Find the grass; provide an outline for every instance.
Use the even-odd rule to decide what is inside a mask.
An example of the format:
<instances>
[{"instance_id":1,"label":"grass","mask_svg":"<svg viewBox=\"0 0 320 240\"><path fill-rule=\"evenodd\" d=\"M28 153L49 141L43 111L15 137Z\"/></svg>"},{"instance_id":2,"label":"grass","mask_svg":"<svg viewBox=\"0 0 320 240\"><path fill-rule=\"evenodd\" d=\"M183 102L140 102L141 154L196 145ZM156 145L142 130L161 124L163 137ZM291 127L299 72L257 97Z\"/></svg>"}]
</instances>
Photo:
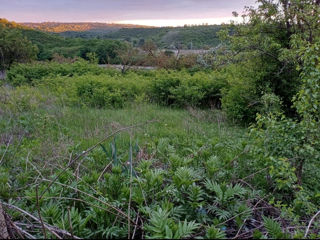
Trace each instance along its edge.
<instances>
[{"instance_id":1,"label":"grass","mask_svg":"<svg viewBox=\"0 0 320 240\"><path fill-rule=\"evenodd\" d=\"M282 207L281 202L273 203L267 201L270 194L265 175L266 166L254 166L255 159L247 149L248 143L247 129L229 123L223 112L218 110L191 108L171 108L148 103L127 103L121 109L107 108L78 107L63 103L62 97L42 87L13 87L5 85L0 88L0 198L4 208L11 218L12 223L18 230L12 235L39 238L77 237L86 238L188 238L203 237L211 239L219 238L280 236L285 238L291 235L278 226L280 220L288 227L297 226L295 222L278 209ZM301 238L306 224L305 220L293 235ZM138 125L105 139L107 136L125 127ZM146 124L150 119L155 122ZM311 234L317 233L313 228ZM96 144L103 140L102 144Z\"/></svg>"},{"instance_id":2,"label":"grass","mask_svg":"<svg viewBox=\"0 0 320 240\"><path fill-rule=\"evenodd\" d=\"M212 153L212 145L216 147L224 158L232 160L238 153L240 144L246 130L229 124L221 112L216 110L184 109L169 108L145 103L140 104L132 103L121 109L98 109L84 107L80 108L61 105L61 101L49 93L36 88L13 88L4 85L1 90L3 100L0 106L0 135L1 145L0 152L1 160L0 170L2 171L0 193L2 199L25 211L36 216L40 213L45 222L64 230L70 231L70 227L63 224L65 214L70 214L68 205L73 205L71 218L80 218L73 223L79 225L89 210L92 218L89 225L85 224L86 230L74 227L75 234L84 237L104 237L108 236L123 237L135 231L132 224L126 225L120 222L116 224L117 228L108 233L99 233L99 218L91 214L98 214L87 206L98 203L89 197L101 193L115 209L126 209L129 200L128 216L134 217L140 210L142 215L147 214L141 209L145 202L155 207L165 200L164 190L160 190L160 184L168 192L174 186L163 182L166 174L170 179L173 175L169 161L185 161L187 166L202 166L206 162L200 163L203 150L206 159ZM109 134L123 127L144 123L151 120L156 120L155 122L120 133L103 143L104 149L98 147L75 163L69 166L71 159L75 158ZM127 179L126 175L118 175L116 161L125 166L131 162L135 175L142 168L141 176ZM176 236L187 236L201 225L190 223L176 223L180 229ZM153 187L148 185L142 188L146 193L151 191L156 197L147 196L143 202L137 192L148 178L153 183ZM8 210L18 224L24 223L23 212ZM57 218L53 220L49 212L56 211L52 204L59 206ZM85 193L84 198L72 193L78 187ZM78 205L65 199L76 199L85 203L86 207L82 204ZM47 183L56 177L58 181L51 186ZM39 237L46 231L41 230L33 235ZM117 218L111 215L109 221L117 222ZM112 160L111 171L106 167ZM129 197L126 191L129 186L131 192ZM110 223L104 223L105 228L110 227ZM65 173L63 170L67 164L69 167ZM140 178L145 180L136 185ZM43 191L49 185L49 192ZM192 158L197 158L196 162L191 162ZM147 169L147 176L142 175ZM176 167L183 165L177 162ZM180 235L184 230L186 235ZM90 228L92 235L87 232ZM139 235L143 234L140 229Z\"/></svg>"},{"instance_id":3,"label":"grass","mask_svg":"<svg viewBox=\"0 0 320 240\"><path fill-rule=\"evenodd\" d=\"M53 104L49 101L48 105L21 112L17 109L12 108L7 112L1 115L2 122L5 126L2 130L9 129L16 131L29 132L29 138L25 140L26 144L29 142L38 143L34 147L36 152L43 151L40 155L47 156L47 151L51 152L54 145L60 145L61 148L66 148L74 146L78 146L84 150L94 144L100 139L121 127L139 124L151 120L156 120L156 122L140 128L131 130L130 134L122 133L117 137L117 141L120 147L128 146L130 139L131 138L142 146L157 142L161 138L166 138L170 139L172 143L179 144L191 145L196 142L203 143L212 138L217 139L237 139L241 137L245 131L245 129L229 125L221 112L212 110L188 109L180 109L164 107L150 104L132 104L122 109L106 109L84 108L61 106ZM10 136L10 132L3 131L2 134ZM7 110L8 106L2 106L4 112ZM21 129L22 125L26 125L26 129ZM59 149L64 153L67 149ZM44 98L38 101L48 101ZM21 90L18 94L24 95ZM28 99L31 102L23 104L31 104L32 100Z\"/></svg>"}]
</instances>

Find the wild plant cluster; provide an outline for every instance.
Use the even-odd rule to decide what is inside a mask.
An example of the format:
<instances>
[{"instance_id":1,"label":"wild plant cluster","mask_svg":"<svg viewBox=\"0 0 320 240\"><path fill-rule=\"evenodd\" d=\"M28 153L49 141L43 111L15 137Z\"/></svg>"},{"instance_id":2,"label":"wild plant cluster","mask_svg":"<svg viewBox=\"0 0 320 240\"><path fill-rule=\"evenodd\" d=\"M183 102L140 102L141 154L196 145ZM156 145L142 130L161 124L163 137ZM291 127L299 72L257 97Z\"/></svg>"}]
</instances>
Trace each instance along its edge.
<instances>
[{"instance_id":1,"label":"wild plant cluster","mask_svg":"<svg viewBox=\"0 0 320 240\"><path fill-rule=\"evenodd\" d=\"M318 232L316 226L307 227L311 216L317 209L319 202L317 195L317 183L312 183L316 176L304 173L302 183L297 185L299 176L290 162L297 154L290 149L292 142L283 142L279 132L285 133L289 141L296 141L290 137L294 125L286 125L290 131L279 124L271 124L266 133L260 125L252 129L250 135L244 135L245 130L223 130L232 127L214 115L212 110L188 109L189 113L181 116L181 110L159 108L144 101L118 106L113 104L114 110L108 110L108 106L89 103L98 90L117 88L140 95L147 89L152 93L154 84L161 98L162 85L176 83L166 89L178 91L179 87L192 88L192 78L209 75L198 73L191 76L184 72L164 72L130 73L124 76L113 70L109 73L95 74L81 76L74 75L34 77L32 82L15 87L1 86L1 180L0 191L3 207L8 215L8 224L15 230L13 234L21 234L26 237L105 238L240 238L253 237L288 238L317 237ZM103 122L122 111L124 120L138 114L149 116L133 127L128 127L112 122ZM266 96L264 102L267 109L276 109L276 97ZM311 171L317 171L313 162L304 165ZM139 124L152 118L155 114L158 121ZM173 118L172 127L161 123ZM145 111L138 110L145 105L150 106ZM182 74L188 76L187 80L181 81ZM158 102L169 106L169 101ZM141 85L136 84L139 75ZM129 94L122 99L131 99ZM276 159L282 153L284 158ZM287 152L295 156L283 155ZM296 132L297 139L302 135ZM220 129L212 131L218 125ZM18 68L27 67L19 64ZM296 153L301 153L302 146ZM105 129L106 124L112 127Z\"/></svg>"},{"instance_id":2,"label":"wild plant cluster","mask_svg":"<svg viewBox=\"0 0 320 240\"><path fill-rule=\"evenodd\" d=\"M6 226L10 237L45 238L222 238L319 238L320 204L320 106L320 33L319 28L320 4L319 0L257 0L258 7L246 8L242 23L227 25L219 34L223 44L200 61L206 67L175 70L129 71L132 50L123 53L124 71L105 69L93 64L96 56L89 53L91 64L82 60L71 63L48 63L12 64L17 58L12 48L5 48L12 59L4 67L10 66L6 80L0 83L0 224ZM20 36L1 30L3 36ZM15 41L1 41L11 46ZM151 58L153 53L151 44L149 50Z\"/></svg>"}]
</instances>

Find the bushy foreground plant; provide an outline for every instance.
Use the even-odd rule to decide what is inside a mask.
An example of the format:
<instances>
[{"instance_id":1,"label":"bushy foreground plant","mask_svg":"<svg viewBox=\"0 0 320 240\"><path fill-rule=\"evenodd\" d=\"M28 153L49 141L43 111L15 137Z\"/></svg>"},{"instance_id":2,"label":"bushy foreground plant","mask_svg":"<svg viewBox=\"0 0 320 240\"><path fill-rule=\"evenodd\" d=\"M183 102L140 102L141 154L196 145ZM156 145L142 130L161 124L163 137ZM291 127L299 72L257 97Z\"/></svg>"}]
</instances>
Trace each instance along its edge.
<instances>
[{"instance_id":1,"label":"bushy foreground plant","mask_svg":"<svg viewBox=\"0 0 320 240\"><path fill-rule=\"evenodd\" d=\"M300 119L291 119L284 116L278 108L272 108L270 103L277 105L280 101L275 97L267 97L273 101L266 101L269 105L267 113L257 116L257 124L251 128L252 147L252 152L255 159L255 169L265 166L268 173L265 184L274 194L275 198L291 207L287 210L292 217L299 216L303 218L316 212L320 203L318 194L320 186L320 181L318 171L320 167L320 143L319 139L320 135L319 108L318 110L319 96L320 68L319 67L319 45L316 44L298 49L303 66L301 77L303 83L301 89L293 101ZM264 181L260 179L261 184Z\"/></svg>"}]
</instances>

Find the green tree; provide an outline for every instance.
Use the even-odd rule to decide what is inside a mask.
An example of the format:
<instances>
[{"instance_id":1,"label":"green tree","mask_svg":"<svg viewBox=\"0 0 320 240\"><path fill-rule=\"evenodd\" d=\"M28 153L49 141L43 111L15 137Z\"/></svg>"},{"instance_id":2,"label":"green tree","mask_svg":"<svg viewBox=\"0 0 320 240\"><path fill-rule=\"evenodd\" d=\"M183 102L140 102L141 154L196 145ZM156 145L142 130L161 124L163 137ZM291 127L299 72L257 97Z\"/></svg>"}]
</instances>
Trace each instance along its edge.
<instances>
[{"instance_id":1,"label":"green tree","mask_svg":"<svg viewBox=\"0 0 320 240\"><path fill-rule=\"evenodd\" d=\"M292 98L297 92L301 84L299 76L300 72L299 66L303 64L299 59L297 55L295 43L304 44L313 44L319 36L319 6L320 2L317 0L258 0L258 8L247 8L241 24L231 24L228 29L223 30L219 34L222 40L226 42L231 53L226 56L231 58L227 62L231 62L242 65L252 62L257 66L256 74L260 76L252 83L257 92L246 102L246 106L252 105L253 102L262 106L260 99L264 92L271 92L280 97L283 102L284 108L287 114L293 116L295 113L292 108ZM229 89L232 95L233 88ZM263 75L259 74L263 71Z\"/></svg>"},{"instance_id":2,"label":"green tree","mask_svg":"<svg viewBox=\"0 0 320 240\"><path fill-rule=\"evenodd\" d=\"M36 46L32 45L32 43L24 37L22 35L20 31L15 29L11 29L6 27L0 23L0 71L8 68L15 62L27 62L31 60L36 59L37 53L38 50Z\"/></svg>"}]
</instances>

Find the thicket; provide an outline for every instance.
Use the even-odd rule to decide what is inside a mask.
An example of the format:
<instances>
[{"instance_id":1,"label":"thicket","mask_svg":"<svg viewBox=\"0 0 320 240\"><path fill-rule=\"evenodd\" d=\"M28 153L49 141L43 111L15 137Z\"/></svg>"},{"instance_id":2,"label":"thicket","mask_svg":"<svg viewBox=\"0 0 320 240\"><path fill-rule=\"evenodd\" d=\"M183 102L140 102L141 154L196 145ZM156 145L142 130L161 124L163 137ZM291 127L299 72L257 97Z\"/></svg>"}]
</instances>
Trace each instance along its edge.
<instances>
[{"instance_id":1,"label":"thicket","mask_svg":"<svg viewBox=\"0 0 320 240\"><path fill-rule=\"evenodd\" d=\"M7 74L8 82L9 80L12 85L16 86L29 84L30 85L34 85L36 81L40 80L45 77L52 76L56 77L57 76L67 76L69 77L82 75L88 73L94 75L98 75L104 72L111 72L109 73L116 72L111 69L106 70L96 65L90 64L83 60L79 60L71 64L69 63L62 63L62 64L55 62L39 62L27 64L17 64L11 67Z\"/></svg>"},{"instance_id":2,"label":"thicket","mask_svg":"<svg viewBox=\"0 0 320 240\"><path fill-rule=\"evenodd\" d=\"M227 85L223 78L218 73L212 72L202 72L190 73L186 70L182 71L170 71L162 70L146 72L142 71L130 71L125 74L122 74L116 70L102 68L84 61L78 61L72 64L60 64L55 62L38 64L17 64L10 69L7 74L8 81L15 86L29 85L32 86L42 86L47 88L59 95L62 94L69 97L71 102L78 103L90 106L103 107L122 107L127 103L132 101L151 102L167 106L184 107L188 106L199 107L209 107L220 108L221 102L222 91Z\"/></svg>"}]
</instances>

